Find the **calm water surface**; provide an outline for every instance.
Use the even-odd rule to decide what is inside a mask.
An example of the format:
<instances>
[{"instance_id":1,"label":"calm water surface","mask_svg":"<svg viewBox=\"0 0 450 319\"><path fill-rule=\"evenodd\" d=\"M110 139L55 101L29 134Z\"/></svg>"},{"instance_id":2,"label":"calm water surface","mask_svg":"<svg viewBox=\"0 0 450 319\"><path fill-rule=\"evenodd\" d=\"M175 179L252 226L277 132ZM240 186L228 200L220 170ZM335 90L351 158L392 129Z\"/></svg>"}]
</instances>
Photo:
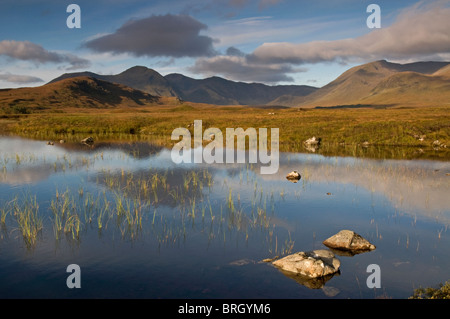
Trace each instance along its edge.
<instances>
[{"instance_id":1,"label":"calm water surface","mask_svg":"<svg viewBox=\"0 0 450 319\"><path fill-rule=\"evenodd\" d=\"M45 145L47 142L5 137L0 139L0 298L346 298L408 298L420 286L435 286L450 279L450 175L450 163L443 161L427 161L375 160L289 153L281 154L279 172L273 175L260 175L257 165L241 164L205 165L174 165L168 150L142 143L96 144L94 148L70 144ZM326 248L321 242L343 229L352 229L376 245L376 250L353 256L337 256L341 262L341 272L325 282L302 282L286 275L262 260L295 252ZM29 208L42 224L35 238L27 239L22 235L19 214ZM81 268L81 289L69 289L66 285L68 264L78 264ZM381 268L381 289L367 288L367 267L375 263ZM298 183L291 183L284 178L292 170L300 171L302 178Z\"/></svg>"}]
</instances>

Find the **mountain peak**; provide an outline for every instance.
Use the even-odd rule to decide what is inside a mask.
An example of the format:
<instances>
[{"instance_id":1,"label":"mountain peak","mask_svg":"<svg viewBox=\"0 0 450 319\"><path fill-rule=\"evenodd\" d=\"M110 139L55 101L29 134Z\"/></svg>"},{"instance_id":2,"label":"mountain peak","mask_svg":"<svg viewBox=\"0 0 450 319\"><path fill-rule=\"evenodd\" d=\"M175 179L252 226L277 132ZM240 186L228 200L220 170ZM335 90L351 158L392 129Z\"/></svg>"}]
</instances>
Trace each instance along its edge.
<instances>
[{"instance_id":1,"label":"mountain peak","mask_svg":"<svg viewBox=\"0 0 450 319\"><path fill-rule=\"evenodd\" d=\"M129 68L121 73L119 74L136 73L159 73L154 70L146 67L145 66L141 66L137 65L139 66L134 66Z\"/></svg>"},{"instance_id":2,"label":"mountain peak","mask_svg":"<svg viewBox=\"0 0 450 319\"><path fill-rule=\"evenodd\" d=\"M124 85L148 93L152 95L173 97L177 96L164 77L156 71L143 66L135 66L126 70L119 74L113 75L101 75L90 72L67 73L53 80L48 83L53 83L64 79L82 76L87 76L105 81Z\"/></svg>"}]
</instances>

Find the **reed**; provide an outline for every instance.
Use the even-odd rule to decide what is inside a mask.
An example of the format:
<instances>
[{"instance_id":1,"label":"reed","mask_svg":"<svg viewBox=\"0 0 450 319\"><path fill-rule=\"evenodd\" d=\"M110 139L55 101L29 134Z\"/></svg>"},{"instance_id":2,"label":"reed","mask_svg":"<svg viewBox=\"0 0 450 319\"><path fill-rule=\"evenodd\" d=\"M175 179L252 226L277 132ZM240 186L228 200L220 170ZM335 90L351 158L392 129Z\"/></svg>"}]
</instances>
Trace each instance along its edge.
<instances>
[{"instance_id":1,"label":"reed","mask_svg":"<svg viewBox=\"0 0 450 319\"><path fill-rule=\"evenodd\" d=\"M39 206L37 202L36 197L29 196L24 198L22 204L18 204L18 200L16 197L13 203L13 207L14 215L16 219L19 226L19 230L23 238L27 248L34 248L37 242L38 235L39 235L43 228L43 222L42 218L39 214Z\"/></svg>"},{"instance_id":2,"label":"reed","mask_svg":"<svg viewBox=\"0 0 450 319\"><path fill-rule=\"evenodd\" d=\"M0 224L5 227L6 223L7 216L11 214L12 209L12 205L13 201L9 201L11 202L8 202L1 207L0 208Z\"/></svg>"}]
</instances>

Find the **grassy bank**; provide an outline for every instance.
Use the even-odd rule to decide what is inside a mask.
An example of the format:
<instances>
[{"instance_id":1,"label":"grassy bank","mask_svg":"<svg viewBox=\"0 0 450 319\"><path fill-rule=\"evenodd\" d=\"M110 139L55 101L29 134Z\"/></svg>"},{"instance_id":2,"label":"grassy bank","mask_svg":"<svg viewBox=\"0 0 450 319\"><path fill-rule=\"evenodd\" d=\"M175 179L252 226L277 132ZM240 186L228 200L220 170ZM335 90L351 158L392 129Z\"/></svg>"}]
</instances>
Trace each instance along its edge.
<instances>
[{"instance_id":1,"label":"grassy bank","mask_svg":"<svg viewBox=\"0 0 450 319\"><path fill-rule=\"evenodd\" d=\"M280 128L280 151L304 151L303 141L313 136L321 138L321 152L330 155L344 153L357 156L365 153L364 148L354 148L363 145L368 149L388 149L392 150L396 147L409 147L412 154L424 150L439 151L440 158L448 156L448 149L442 145L450 146L450 107L404 108L362 108L324 109L281 109L253 108L237 106L223 107L186 103L179 105L161 106L127 109L88 109L56 110L52 112L24 114L0 114L1 132L47 140L63 138L67 140L75 140L84 135L93 135L100 139L111 139L120 140L135 139L154 140L165 146L173 146L175 142L170 139L172 131L178 127L184 127L193 132L193 120L203 120L203 128L218 127L224 134L226 128ZM440 146L432 145L435 140L439 140Z\"/></svg>"}]
</instances>

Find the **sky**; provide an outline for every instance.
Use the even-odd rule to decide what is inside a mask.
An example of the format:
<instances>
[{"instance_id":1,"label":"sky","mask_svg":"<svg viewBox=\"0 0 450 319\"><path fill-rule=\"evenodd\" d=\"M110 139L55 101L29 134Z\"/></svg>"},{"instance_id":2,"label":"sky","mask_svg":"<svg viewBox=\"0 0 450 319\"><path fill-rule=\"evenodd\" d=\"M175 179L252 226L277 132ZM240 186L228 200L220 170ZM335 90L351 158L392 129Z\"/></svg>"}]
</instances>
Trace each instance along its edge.
<instances>
[{"instance_id":1,"label":"sky","mask_svg":"<svg viewBox=\"0 0 450 319\"><path fill-rule=\"evenodd\" d=\"M409 1L405 0L346 0L338 1L314 0L128 0L51 0L47 1L25 0L1 0L0 5L0 88L7 88L42 85L64 73L89 71L101 74L118 74L135 65L146 66L162 74L179 73L199 79L217 75L233 81L258 82L273 85L307 85L322 87L353 66L378 60L405 63L420 61L450 61L450 0ZM369 28L367 20L372 21L374 11L366 12L370 4L376 4L380 9L380 28ZM72 10L67 10L70 4L77 4L80 9L80 28L68 28L67 19L74 23Z\"/></svg>"}]
</instances>

